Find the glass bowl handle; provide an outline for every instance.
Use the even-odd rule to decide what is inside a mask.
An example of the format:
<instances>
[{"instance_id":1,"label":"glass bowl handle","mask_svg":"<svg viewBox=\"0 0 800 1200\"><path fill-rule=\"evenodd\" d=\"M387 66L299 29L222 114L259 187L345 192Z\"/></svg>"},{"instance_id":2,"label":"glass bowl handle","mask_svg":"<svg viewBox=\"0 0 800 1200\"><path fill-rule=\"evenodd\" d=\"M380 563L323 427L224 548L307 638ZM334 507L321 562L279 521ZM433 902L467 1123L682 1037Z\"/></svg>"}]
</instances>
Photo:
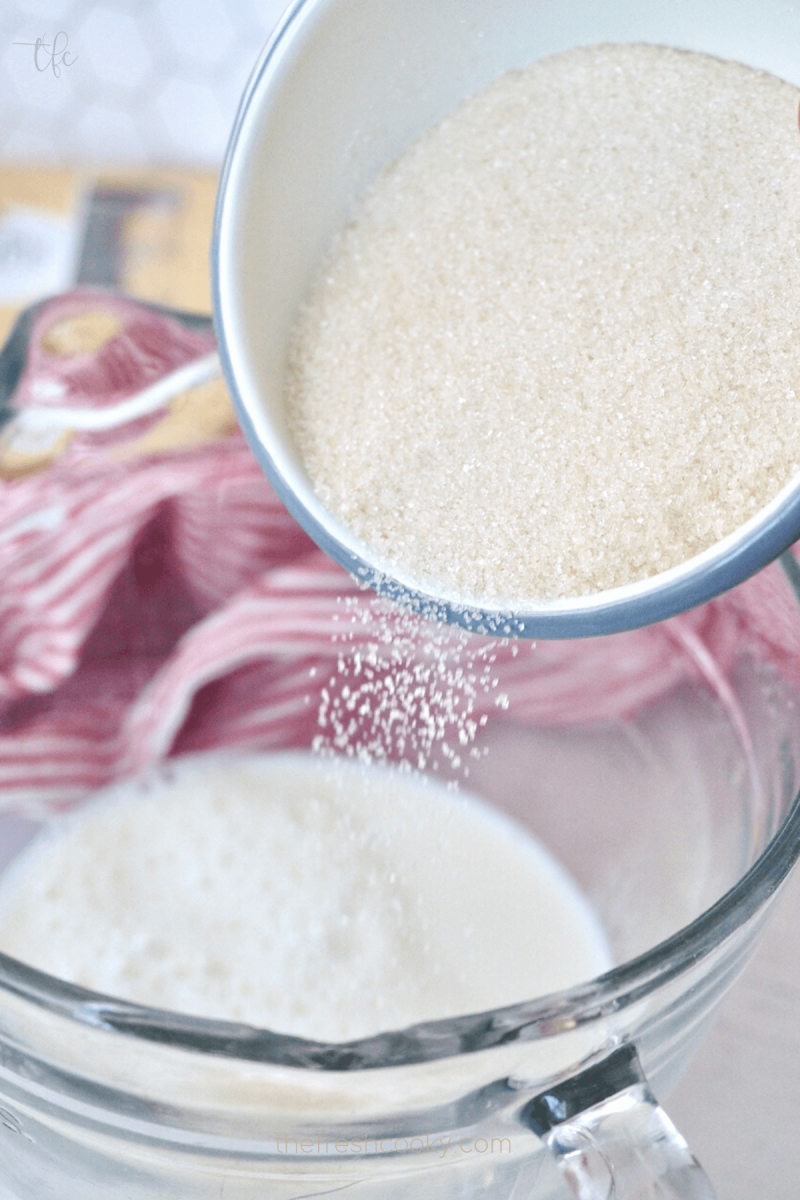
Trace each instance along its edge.
<instances>
[{"instance_id":1,"label":"glass bowl handle","mask_svg":"<svg viewBox=\"0 0 800 1200\"><path fill-rule=\"evenodd\" d=\"M556 1158L572 1194L579 1200L715 1200L716 1193L685 1141L651 1093L633 1045L626 1043L600 1062L537 1096L525 1109L525 1122L545 1143Z\"/></svg>"}]
</instances>

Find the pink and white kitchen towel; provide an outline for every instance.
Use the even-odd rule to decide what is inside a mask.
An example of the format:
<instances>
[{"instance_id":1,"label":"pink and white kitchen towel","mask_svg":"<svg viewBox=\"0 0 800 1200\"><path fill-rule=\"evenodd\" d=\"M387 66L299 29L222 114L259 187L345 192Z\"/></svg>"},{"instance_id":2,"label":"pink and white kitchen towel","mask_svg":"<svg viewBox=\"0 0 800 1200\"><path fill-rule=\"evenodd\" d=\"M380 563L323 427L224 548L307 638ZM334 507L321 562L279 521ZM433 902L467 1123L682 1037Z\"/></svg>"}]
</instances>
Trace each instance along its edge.
<instances>
[{"instance_id":1,"label":"pink and white kitchen towel","mask_svg":"<svg viewBox=\"0 0 800 1200\"><path fill-rule=\"evenodd\" d=\"M363 590L314 546L270 489L237 427L218 376L211 323L93 290L78 290L39 304L22 322L0 358L0 581L0 806L35 813L62 808L86 792L171 754L213 747L284 748L311 745L315 738L350 736L353 745L367 744L375 729L365 729L401 677L424 682L432 731L447 736L448 723L473 728L502 701L522 720L559 726L623 717L695 673L725 691L725 672L742 649L752 649L800 686L800 612L779 566L773 566L719 600L660 625L618 636L531 645L471 637L395 612ZM392 699L401 726L419 717L419 686L414 700ZM451 680L447 697L429 685L437 673ZM390 758L404 752L398 736L385 751Z\"/></svg>"}]
</instances>

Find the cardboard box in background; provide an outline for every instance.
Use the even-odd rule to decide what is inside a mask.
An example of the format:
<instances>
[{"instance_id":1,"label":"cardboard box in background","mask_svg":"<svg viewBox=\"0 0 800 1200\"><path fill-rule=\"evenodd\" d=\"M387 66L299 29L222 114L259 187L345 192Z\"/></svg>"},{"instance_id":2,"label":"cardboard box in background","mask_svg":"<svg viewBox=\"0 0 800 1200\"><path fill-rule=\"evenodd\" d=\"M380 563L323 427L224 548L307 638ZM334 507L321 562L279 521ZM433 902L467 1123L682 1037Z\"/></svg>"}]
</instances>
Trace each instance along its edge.
<instances>
[{"instance_id":1,"label":"cardboard box in background","mask_svg":"<svg viewBox=\"0 0 800 1200\"><path fill-rule=\"evenodd\" d=\"M138 298L194 312L211 312L209 252L217 178L216 172L180 170L68 170L56 168L4 166L0 168L0 343L4 342L19 311L31 303L79 284L112 287Z\"/></svg>"},{"instance_id":2,"label":"cardboard box in background","mask_svg":"<svg viewBox=\"0 0 800 1200\"><path fill-rule=\"evenodd\" d=\"M77 285L104 289L190 313L211 314L209 254L217 180L216 172L170 169L65 170L56 168L0 167L0 346L4 345L20 312L40 300L68 292ZM6 409L0 422L0 481L11 482L45 470L72 448L81 447L85 460L102 469L103 464L189 451L227 437L237 426L223 378L218 375L177 394L148 422L120 428L113 439L88 439L58 428L51 434L27 430L14 416L15 398L7 387L0 395ZM86 321L95 318L98 349L112 334L120 322L105 312L102 300L78 321L57 323L58 355L68 357L85 349ZM81 334L74 346L68 344L71 334Z\"/></svg>"}]
</instances>

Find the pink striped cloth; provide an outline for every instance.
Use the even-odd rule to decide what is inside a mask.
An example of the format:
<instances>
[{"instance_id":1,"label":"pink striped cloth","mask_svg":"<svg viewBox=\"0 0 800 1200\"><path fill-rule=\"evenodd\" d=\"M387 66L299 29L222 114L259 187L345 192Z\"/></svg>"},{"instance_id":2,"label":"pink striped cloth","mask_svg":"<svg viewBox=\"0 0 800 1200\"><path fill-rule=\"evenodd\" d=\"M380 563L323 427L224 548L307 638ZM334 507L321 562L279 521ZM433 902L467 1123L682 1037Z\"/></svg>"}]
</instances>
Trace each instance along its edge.
<instances>
[{"instance_id":1,"label":"pink striped cloth","mask_svg":"<svg viewBox=\"0 0 800 1200\"><path fill-rule=\"evenodd\" d=\"M444 745L453 760L499 709L531 723L584 723L626 716L689 677L702 676L720 693L735 657L745 649L768 660L800 687L800 611L781 570L775 565L724 598L661 625L617 636L564 643L515 643L472 637L395 612L363 590L314 546L271 491L238 431L202 444L116 463L108 456L109 435L79 437L47 467L0 484L0 806L36 814L62 808L87 792L169 755L213 747L291 748L317 743L422 763ZM104 345L103 369L93 373L89 353L80 371L70 364L69 405L102 406L105 394L116 403L208 350L208 338L184 336L167 317L151 313L137 324L134 303L114 298L112 312L122 319L124 347ZM42 339L65 307L40 312L24 379L24 401L36 393L36 378L60 379ZM105 368L125 359L123 375Z\"/></svg>"}]
</instances>

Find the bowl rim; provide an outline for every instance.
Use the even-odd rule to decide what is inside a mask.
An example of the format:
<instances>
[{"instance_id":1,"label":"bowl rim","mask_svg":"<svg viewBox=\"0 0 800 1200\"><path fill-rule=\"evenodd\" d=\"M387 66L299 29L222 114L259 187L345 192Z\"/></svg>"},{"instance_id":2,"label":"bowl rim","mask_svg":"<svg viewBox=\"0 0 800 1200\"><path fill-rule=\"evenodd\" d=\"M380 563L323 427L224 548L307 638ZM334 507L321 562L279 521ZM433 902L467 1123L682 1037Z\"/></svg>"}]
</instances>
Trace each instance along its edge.
<instances>
[{"instance_id":1,"label":"bowl rim","mask_svg":"<svg viewBox=\"0 0 800 1200\"><path fill-rule=\"evenodd\" d=\"M800 791L796 793L782 822L751 867L718 900L687 925L643 953L586 982L498 1009L422 1023L347 1042L330 1043L283 1034L249 1025L187 1015L128 1002L68 983L0 952L0 990L50 1012L102 1030L114 1031L171 1047L214 1056L318 1071L349 1072L428 1063L507 1045L552 1037L609 1017L641 1001L700 963L766 908L800 856ZM800 611L800 565L790 551L780 561Z\"/></svg>"},{"instance_id":2,"label":"bowl rim","mask_svg":"<svg viewBox=\"0 0 800 1200\"><path fill-rule=\"evenodd\" d=\"M552 1037L607 1018L644 999L699 963L760 912L777 892L800 855L800 798L797 794L784 821L753 865L725 894L693 921L649 950L585 983L498 1009L428 1022L343 1043L320 1042L242 1024L193 1016L119 1000L64 981L0 952L0 997L4 991L41 1009L86 1025L201 1054L319 1071L348 1072L427 1063L506 1045Z\"/></svg>"},{"instance_id":3,"label":"bowl rim","mask_svg":"<svg viewBox=\"0 0 800 1200\"><path fill-rule=\"evenodd\" d=\"M429 1063L512 1043L550 1037L605 1018L643 999L699 963L761 911L777 891L800 855L800 792L780 826L753 865L724 895L693 921L651 949L583 984L499 1009L420 1024L345 1043L324 1043L235 1023L196 1017L127 1002L73 985L0 953L0 990L50 1012L89 1026L203 1054L320 1071L357 1071ZM675 570L669 587L660 587L661 601L640 585L603 610L593 600L538 606L536 612L514 614L525 637L585 637L650 624L707 601L763 567L784 551L800 529L800 483L797 479L753 522L761 522L759 538L750 540L752 522L713 549ZM220 180L212 246L212 286L216 327L224 371L241 423L258 460L289 511L329 555L354 574L365 567L302 506L256 434L246 397L241 394L225 333L226 311L224 276L229 269L231 209L230 180L254 98L268 76L277 47L306 10L328 0L295 0L282 18L257 63L240 103ZM454 610L416 592L418 606L479 632L501 632L509 614ZM789 551L780 558L794 595L800 607L800 568ZM690 567L702 558L705 583L701 588ZM376 590L397 594L395 582L376 580Z\"/></svg>"}]
</instances>

